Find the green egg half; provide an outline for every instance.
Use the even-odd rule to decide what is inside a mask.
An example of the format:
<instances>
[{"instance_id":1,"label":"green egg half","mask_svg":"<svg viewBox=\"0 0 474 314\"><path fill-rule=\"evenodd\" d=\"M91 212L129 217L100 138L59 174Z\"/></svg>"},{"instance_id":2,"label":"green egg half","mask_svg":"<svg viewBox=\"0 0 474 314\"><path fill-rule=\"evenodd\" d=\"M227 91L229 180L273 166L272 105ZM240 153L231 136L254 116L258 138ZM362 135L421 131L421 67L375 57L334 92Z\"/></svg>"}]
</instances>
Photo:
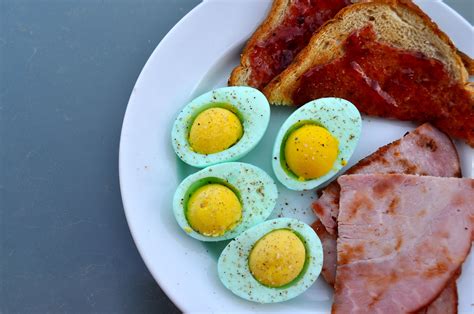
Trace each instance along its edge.
<instances>
[{"instance_id":1,"label":"green egg half","mask_svg":"<svg viewBox=\"0 0 474 314\"><path fill-rule=\"evenodd\" d=\"M289 218L280 218L266 221L244 232L227 245L220 257L218 263L218 275L224 286L238 296L247 300L260 303L273 303L285 301L294 298L308 289L316 280L321 272L323 261L323 253L321 241L310 226L298 220ZM268 238L278 232L282 233L286 237L294 237L289 241L281 241L283 237L276 237L276 243L267 242L262 244ZM255 263L252 259L254 252L259 255L262 251L265 255L261 258L257 257Z\"/></svg>"}]
</instances>

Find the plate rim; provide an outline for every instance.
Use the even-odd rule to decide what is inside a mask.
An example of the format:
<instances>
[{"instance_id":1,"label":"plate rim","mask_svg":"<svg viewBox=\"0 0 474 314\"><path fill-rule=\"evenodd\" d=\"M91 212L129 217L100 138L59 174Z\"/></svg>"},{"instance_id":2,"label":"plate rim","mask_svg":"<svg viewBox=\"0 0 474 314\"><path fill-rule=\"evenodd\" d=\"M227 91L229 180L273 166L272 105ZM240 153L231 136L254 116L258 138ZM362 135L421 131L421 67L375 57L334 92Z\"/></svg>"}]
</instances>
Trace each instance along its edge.
<instances>
[{"instance_id":1,"label":"plate rim","mask_svg":"<svg viewBox=\"0 0 474 314\"><path fill-rule=\"evenodd\" d=\"M137 231L130 223L131 219L129 216L131 215L131 211L126 208L128 203L124 191L124 187L123 168L127 166L123 162L124 156L124 135L127 131L126 129L127 117L132 104L132 100L137 86L143 80L143 76L150 65L150 61L158 54L162 46L170 39L180 26L193 15L194 13L208 1L203 0L181 18L165 35L160 41L147 59L138 76L132 89L127 105L122 122L119 145L119 156L118 160L119 180L119 184L124 213L129 231L140 256L147 269L159 287L180 311L184 312L184 307L166 285L161 283L158 274L155 274L152 266L150 265L151 261L146 259L143 252L145 250L138 239Z\"/></svg>"}]
</instances>

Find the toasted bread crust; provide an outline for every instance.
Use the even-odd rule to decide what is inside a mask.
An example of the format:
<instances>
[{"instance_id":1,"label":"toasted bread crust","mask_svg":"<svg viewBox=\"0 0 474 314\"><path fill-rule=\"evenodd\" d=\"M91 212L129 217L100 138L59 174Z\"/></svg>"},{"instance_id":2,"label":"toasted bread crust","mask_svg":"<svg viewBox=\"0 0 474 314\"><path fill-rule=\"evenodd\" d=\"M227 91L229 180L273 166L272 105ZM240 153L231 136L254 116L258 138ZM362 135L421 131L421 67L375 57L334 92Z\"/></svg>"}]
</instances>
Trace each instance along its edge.
<instances>
[{"instance_id":1,"label":"toasted bread crust","mask_svg":"<svg viewBox=\"0 0 474 314\"><path fill-rule=\"evenodd\" d=\"M469 56L458 49L457 52L461 59L465 67L469 74L470 75L474 75L474 60L471 58Z\"/></svg>"},{"instance_id":2,"label":"toasted bread crust","mask_svg":"<svg viewBox=\"0 0 474 314\"><path fill-rule=\"evenodd\" d=\"M249 59L251 47L255 46L258 42L266 38L271 34L272 30L278 26L281 19L283 19L286 9L290 3L290 0L274 0L274 1L265 19L249 39L246 44L241 55L241 63L232 72L228 82L228 86L236 86L241 85L248 86L251 72L250 61Z\"/></svg>"},{"instance_id":3,"label":"toasted bread crust","mask_svg":"<svg viewBox=\"0 0 474 314\"><path fill-rule=\"evenodd\" d=\"M268 84L263 91L271 103L277 105L294 105L292 94L298 85L300 77L313 66L330 62L343 54L341 42L352 32L370 23L374 25L380 41L385 42L401 49L419 50L429 57L437 59L443 63L452 77L466 86L468 75L453 43L424 12L409 0L375 0L370 2L357 3L343 9L331 20L327 22L314 34L309 43L298 55L290 66ZM390 28L387 21L369 21L368 16L376 12L381 16L385 13L394 16L392 23L398 23L397 26L404 25L407 29L411 27L424 38L431 39L428 43L421 43L415 40L409 41L400 34L399 29ZM409 18L413 20L406 22L404 18Z\"/></svg>"}]
</instances>

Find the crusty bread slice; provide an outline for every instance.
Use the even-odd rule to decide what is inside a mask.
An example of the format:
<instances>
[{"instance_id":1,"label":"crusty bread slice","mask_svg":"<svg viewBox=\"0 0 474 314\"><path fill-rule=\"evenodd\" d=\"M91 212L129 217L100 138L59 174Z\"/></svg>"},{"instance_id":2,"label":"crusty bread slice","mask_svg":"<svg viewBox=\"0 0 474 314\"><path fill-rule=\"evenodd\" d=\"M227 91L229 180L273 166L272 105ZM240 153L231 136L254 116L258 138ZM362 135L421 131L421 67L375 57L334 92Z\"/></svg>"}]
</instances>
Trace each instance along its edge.
<instances>
[{"instance_id":1,"label":"crusty bread slice","mask_svg":"<svg viewBox=\"0 0 474 314\"><path fill-rule=\"evenodd\" d=\"M235 68L234 68L228 81L228 86L249 86L250 84L249 80L251 75L250 54L250 49L256 45L260 41L266 39L273 29L277 27L284 18L286 10L290 4L290 0L274 0L268 15L262 23L247 42L241 54L241 64Z\"/></svg>"},{"instance_id":2,"label":"crusty bread slice","mask_svg":"<svg viewBox=\"0 0 474 314\"><path fill-rule=\"evenodd\" d=\"M379 41L405 50L421 52L427 57L436 59L442 62L453 80L460 82L468 87L468 74L454 45L451 41L424 12L410 1L406 0L373 0L375 1L354 4L343 9L331 20L324 25L314 34L309 43L299 54L290 66L268 84L263 91L271 103L277 105L295 105L291 95L297 87L300 78L306 71L317 65L323 65L343 55L342 42L353 32L371 24Z\"/></svg>"},{"instance_id":3,"label":"crusty bread slice","mask_svg":"<svg viewBox=\"0 0 474 314\"><path fill-rule=\"evenodd\" d=\"M308 43L314 31L318 29L323 23L332 18L344 7L358 0L320 0L316 1L296 0L274 0L270 10L262 23L247 42L241 55L241 62L232 72L228 82L229 86L238 85L250 86L261 89L293 61L293 59ZM283 46L275 45L274 39L283 41ZM260 60L252 62L252 54L258 55ZM282 64L271 64L273 62Z\"/></svg>"}]
</instances>

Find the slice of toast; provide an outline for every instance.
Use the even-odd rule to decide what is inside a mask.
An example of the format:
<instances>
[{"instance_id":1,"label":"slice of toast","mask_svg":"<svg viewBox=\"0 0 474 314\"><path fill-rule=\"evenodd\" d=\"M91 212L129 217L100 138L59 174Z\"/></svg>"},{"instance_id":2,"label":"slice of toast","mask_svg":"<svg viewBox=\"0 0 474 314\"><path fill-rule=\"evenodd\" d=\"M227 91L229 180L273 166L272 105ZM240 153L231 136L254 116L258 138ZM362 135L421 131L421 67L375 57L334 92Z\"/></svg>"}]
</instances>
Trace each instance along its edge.
<instances>
[{"instance_id":1,"label":"slice of toast","mask_svg":"<svg viewBox=\"0 0 474 314\"><path fill-rule=\"evenodd\" d=\"M263 91L271 103L277 105L301 105L308 101L316 98L332 96L344 98L352 101L361 112L372 115L403 120L411 120L431 122L450 135L465 138L470 145L474 145L474 103L473 90L468 81L468 74L460 57L452 42L422 10L408 0L377 0L354 4L343 9L315 33L308 44L295 59L291 65L265 87ZM417 58L427 60L433 71L442 71L448 79L438 80L429 72L420 74L411 90L405 90L399 87L399 97L386 87L393 87L393 82L400 79L403 84L407 73L397 73L398 77L384 77L381 73L385 73L385 60L390 67L390 55L379 54L379 69L368 61L365 68L346 60L347 67L330 73L333 77L315 75L320 69L344 59L347 48L354 36L366 31L368 27L372 33L372 38L368 37L361 45L386 46L395 51L413 55ZM448 94L436 91L436 86L424 90L426 78L433 84L444 84L458 88L455 93ZM427 99L434 101L424 107L415 102ZM363 97L363 88L370 89L371 97ZM378 51L371 51L368 47L368 54L377 55ZM391 65L393 69L400 72L402 68ZM360 56L360 60L364 61L365 56ZM383 100L377 102L376 96ZM313 81L308 84L309 76ZM324 84L317 81L327 80ZM345 80L346 84L337 84Z\"/></svg>"},{"instance_id":2,"label":"slice of toast","mask_svg":"<svg viewBox=\"0 0 474 314\"><path fill-rule=\"evenodd\" d=\"M241 55L241 64L234 69L228 81L228 85L241 85L250 86L261 89L292 62L294 58L308 43L314 31L331 18L344 7L352 3L352 0L320 0L316 1L298 0L275 0L267 16L248 41Z\"/></svg>"},{"instance_id":3,"label":"slice of toast","mask_svg":"<svg viewBox=\"0 0 474 314\"><path fill-rule=\"evenodd\" d=\"M443 62L454 79L467 83L468 74L452 42L437 26L432 20L410 1L396 0L390 1L377 0L370 2L354 4L340 11L335 18L327 22L319 31L314 34L309 43L300 53L289 67L276 77L263 89L272 104L279 105L295 105L291 95L296 87L299 77L314 66L325 64L343 55L342 41L348 37L352 32L362 28L367 25L373 25L379 40L400 48L420 52L431 58L437 59Z\"/></svg>"}]
</instances>

